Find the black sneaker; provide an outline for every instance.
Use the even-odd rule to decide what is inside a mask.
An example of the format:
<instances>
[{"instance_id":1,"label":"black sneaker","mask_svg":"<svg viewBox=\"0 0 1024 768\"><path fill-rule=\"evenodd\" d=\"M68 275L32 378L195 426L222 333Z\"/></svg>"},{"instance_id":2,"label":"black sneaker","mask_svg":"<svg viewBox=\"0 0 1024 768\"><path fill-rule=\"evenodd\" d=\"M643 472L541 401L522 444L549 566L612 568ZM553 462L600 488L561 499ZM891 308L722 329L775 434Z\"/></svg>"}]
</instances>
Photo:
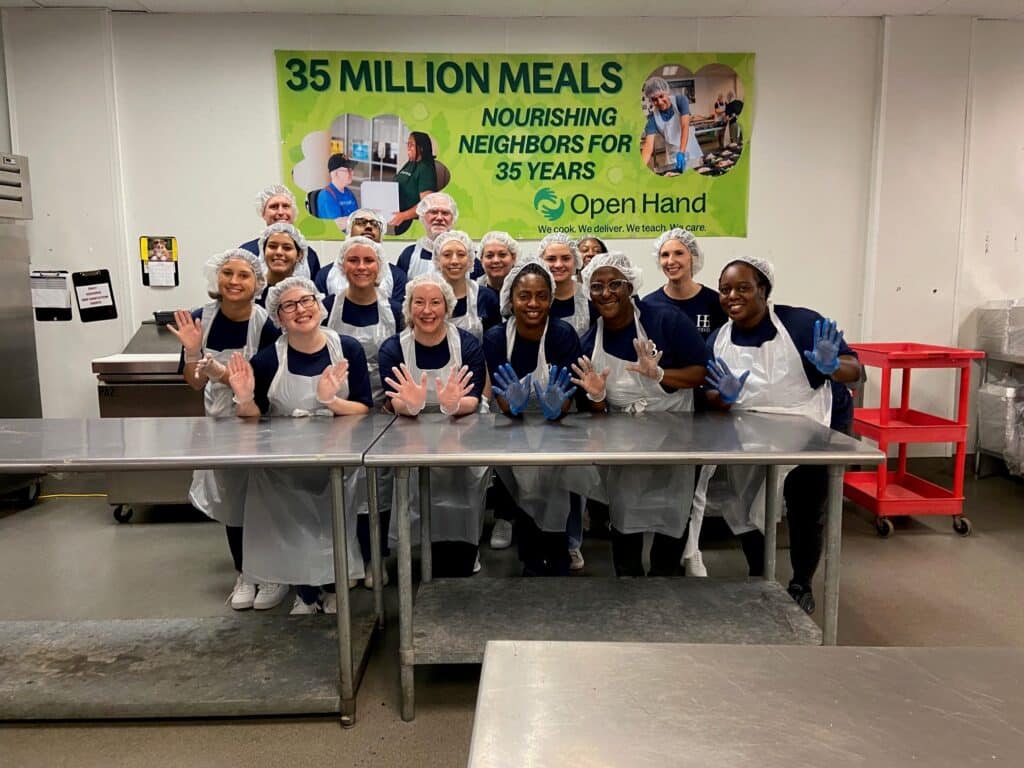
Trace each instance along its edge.
<instances>
[{"instance_id":1,"label":"black sneaker","mask_svg":"<svg viewBox=\"0 0 1024 768\"><path fill-rule=\"evenodd\" d=\"M816 605L811 589L795 582L791 582L788 587L787 592L794 600L804 612L810 615L814 613Z\"/></svg>"}]
</instances>

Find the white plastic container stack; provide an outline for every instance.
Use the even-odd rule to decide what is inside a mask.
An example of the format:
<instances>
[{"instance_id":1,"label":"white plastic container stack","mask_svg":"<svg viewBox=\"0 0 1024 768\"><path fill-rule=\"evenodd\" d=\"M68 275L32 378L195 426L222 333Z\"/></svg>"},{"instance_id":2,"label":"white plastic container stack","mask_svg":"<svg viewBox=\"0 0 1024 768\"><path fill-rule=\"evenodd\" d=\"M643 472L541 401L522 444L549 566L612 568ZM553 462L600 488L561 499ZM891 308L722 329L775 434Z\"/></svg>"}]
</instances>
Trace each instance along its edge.
<instances>
[{"instance_id":1,"label":"white plastic container stack","mask_svg":"<svg viewBox=\"0 0 1024 768\"><path fill-rule=\"evenodd\" d=\"M978 423L980 447L986 451L1005 456L1016 451L1019 440L1019 427L1017 413L1018 402L1024 397L1024 388L997 383L987 383L978 391L978 407L979 419Z\"/></svg>"},{"instance_id":2,"label":"white plastic container stack","mask_svg":"<svg viewBox=\"0 0 1024 768\"><path fill-rule=\"evenodd\" d=\"M977 330L978 334L978 345L981 350L998 355L1024 356L1024 299L991 301L978 310Z\"/></svg>"}]
</instances>

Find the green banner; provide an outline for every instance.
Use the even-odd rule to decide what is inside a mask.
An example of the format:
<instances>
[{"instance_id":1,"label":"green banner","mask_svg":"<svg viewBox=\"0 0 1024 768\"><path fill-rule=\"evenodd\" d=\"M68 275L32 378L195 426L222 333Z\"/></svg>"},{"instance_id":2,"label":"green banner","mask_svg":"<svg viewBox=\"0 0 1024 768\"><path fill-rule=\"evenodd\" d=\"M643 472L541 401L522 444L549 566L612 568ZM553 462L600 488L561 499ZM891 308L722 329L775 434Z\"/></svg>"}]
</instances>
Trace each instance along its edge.
<instances>
[{"instance_id":1,"label":"green banner","mask_svg":"<svg viewBox=\"0 0 1024 768\"><path fill-rule=\"evenodd\" d=\"M423 190L443 188L459 206L458 227L477 237L491 229L506 230L519 239L536 239L553 230L612 239L649 238L672 226L685 226L699 236L746 236L754 98L753 53L665 53L565 55L417 54L390 52L275 51L284 177L300 202L299 226L309 239L341 239L345 217L359 204L377 208L398 222L404 209L411 224L399 237L413 240L423 232L410 213Z\"/></svg>"}]
</instances>

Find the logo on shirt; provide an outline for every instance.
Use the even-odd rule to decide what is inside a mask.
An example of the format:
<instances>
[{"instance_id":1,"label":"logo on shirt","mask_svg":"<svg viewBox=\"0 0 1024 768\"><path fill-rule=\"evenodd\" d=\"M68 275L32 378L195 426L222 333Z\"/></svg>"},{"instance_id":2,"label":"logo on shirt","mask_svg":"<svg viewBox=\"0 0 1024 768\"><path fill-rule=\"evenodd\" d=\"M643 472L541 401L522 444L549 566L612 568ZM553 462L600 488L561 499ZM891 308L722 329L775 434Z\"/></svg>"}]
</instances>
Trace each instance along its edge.
<instances>
[{"instance_id":1,"label":"logo on shirt","mask_svg":"<svg viewBox=\"0 0 1024 768\"><path fill-rule=\"evenodd\" d=\"M697 329L705 333L710 332L711 329L710 314L696 314L695 324Z\"/></svg>"},{"instance_id":2,"label":"logo on shirt","mask_svg":"<svg viewBox=\"0 0 1024 768\"><path fill-rule=\"evenodd\" d=\"M537 191L534 197L533 204L535 209L539 212L549 221L553 222L557 220L564 214L565 208L565 203L550 187L543 187Z\"/></svg>"}]
</instances>

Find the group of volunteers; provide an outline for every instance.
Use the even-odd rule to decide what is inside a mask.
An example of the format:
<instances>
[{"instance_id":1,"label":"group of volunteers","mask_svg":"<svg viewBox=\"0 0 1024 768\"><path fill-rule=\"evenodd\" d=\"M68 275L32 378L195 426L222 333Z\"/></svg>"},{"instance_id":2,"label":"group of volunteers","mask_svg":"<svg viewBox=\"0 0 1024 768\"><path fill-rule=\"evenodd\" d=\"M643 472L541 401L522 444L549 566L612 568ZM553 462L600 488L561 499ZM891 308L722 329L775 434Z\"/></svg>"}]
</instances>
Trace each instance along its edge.
<instances>
[{"instance_id":1,"label":"group of volunteers","mask_svg":"<svg viewBox=\"0 0 1024 768\"><path fill-rule=\"evenodd\" d=\"M555 231L529 250L503 231L488 232L476 241L455 227L459 210L449 194L426 191L415 208L425 234L390 263L380 242L389 223L376 211L361 209L350 214L337 257L324 266L294 224L296 202L287 187L274 185L261 192L257 207L266 227L257 239L212 257L207 265L209 303L193 311L178 310L172 330L183 345L183 377L204 395L208 416L277 417L343 416L385 410L405 419L436 411L452 418L490 410L515 418L528 411L554 422L575 411L597 414L732 409L802 414L836 429L849 430L853 405L845 384L858 381L861 366L834 323L809 309L774 304L774 267L760 258L737 257L724 265L713 288L695 282L705 257L690 231L671 228L653 243L666 285L640 299L641 271L624 253L612 252L597 238L576 239ZM514 532L524 575L561 575L582 568L583 509L607 518L614 568L618 576L706 575L698 545L704 510L717 510L740 539L752 576L763 573L764 474L756 468L618 466L597 468L513 467L430 467L431 543L435 576L470 576L478 570L485 506L494 509L493 548L510 547ZM234 609L275 607L296 587L292 613L336 612L329 475L326 469L197 470L189 496L195 506L224 525L238 577L229 601ZM806 612L814 611L811 583L821 555L827 476L824 466L796 466L783 483L794 573L788 591ZM353 471L346 482L350 589L361 580L372 588L365 474ZM394 478L379 473L382 526L389 524ZM642 557L645 535L654 535L646 568Z\"/></svg>"}]
</instances>

